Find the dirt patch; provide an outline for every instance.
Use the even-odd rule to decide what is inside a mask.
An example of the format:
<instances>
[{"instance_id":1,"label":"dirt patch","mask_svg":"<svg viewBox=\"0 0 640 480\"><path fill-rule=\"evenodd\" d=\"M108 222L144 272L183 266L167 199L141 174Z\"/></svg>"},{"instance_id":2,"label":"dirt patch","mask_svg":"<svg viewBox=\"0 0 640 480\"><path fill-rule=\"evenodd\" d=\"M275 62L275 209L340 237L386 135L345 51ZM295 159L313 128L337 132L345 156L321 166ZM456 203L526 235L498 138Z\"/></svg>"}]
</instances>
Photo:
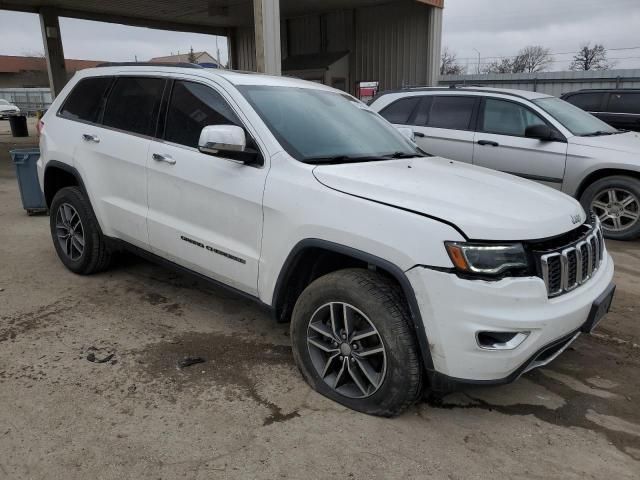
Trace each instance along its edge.
<instances>
[{"instance_id":1,"label":"dirt patch","mask_svg":"<svg viewBox=\"0 0 640 480\"><path fill-rule=\"evenodd\" d=\"M68 300L62 299L47 305L43 306L29 312L13 315L8 315L0 317L0 343L10 340L15 340L18 335L24 334L42 327L48 320L72 309L74 305L70 305Z\"/></svg>"},{"instance_id":2,"label":"dirt patch","mask_svg":"<svg viewBox=\"0 0 640 480\"><path fill-rule=\"evenodd\" d=\"M548 367L528 373L524 378L563 398L565 403L558 408L524 403L505 405L494 404L483 399L479 389L464 390L467 402L451 402L448 397L428 399L430 406L437 408L473 408L513 415L532 415L542 421L561 426L582 428L603 433L612 445L636 460L640 460L640 438L635 429L640 429L638 422L638 402L640 398L640 385L636 378L629 378L625 372L640 370L640 351L630 346L613 343L594 336L584 336L563 354L563 362L555 362ZM581 380L587 378L595 379L600 386L589 386ZM630 425L634 428L620 428L616 425ZM597 421L604 417L608 422Z\"/></svg>"},{"instance_id":3,"label":"dirt patch","mask_svg":"<svg viewBox=\"0 0 640 480\"><path fill-rule=\"evenodd\" d=\"M227 396L231 401L240 397L248 398L271 411L264 421L263 426L285 421L299 416L297 411L284 413L280 407L266 398L259 392L254 371L255 367L267 365L276 366L294 364L290 347L257 342L237 335L226 335L218 333L189 333L160 343L152 344L135 355L143 377L153 381L163 377L178 393L186 388L203 390L213 385L224 388ZM202 358L206 361L184 368L178 368L179 362L187 357Z\"/></svg>"}]
</instances>

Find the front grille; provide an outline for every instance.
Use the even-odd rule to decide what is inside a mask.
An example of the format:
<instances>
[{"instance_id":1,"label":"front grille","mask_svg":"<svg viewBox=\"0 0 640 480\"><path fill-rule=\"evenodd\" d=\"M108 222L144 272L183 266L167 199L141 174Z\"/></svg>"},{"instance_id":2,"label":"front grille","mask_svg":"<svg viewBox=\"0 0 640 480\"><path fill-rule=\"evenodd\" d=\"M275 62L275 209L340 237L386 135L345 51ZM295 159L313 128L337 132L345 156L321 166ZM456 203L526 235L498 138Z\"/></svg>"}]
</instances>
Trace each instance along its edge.
<instances>
[{"instance_id":1,"label":"front grille","mask_svg":"<svg viewBox=\"0 0 640 480\"><path fill-rule=\"evenodd\" d=\"M571 291L588 281L598 269L604 257L605 249L604 240L599 222L595 222L588 230L586 234L577 240L561 247L556 248L550 251L536 252L536 256L539 260L539 271L547 289L548 297L555 297Z\"/></svg>"}]
</instances>

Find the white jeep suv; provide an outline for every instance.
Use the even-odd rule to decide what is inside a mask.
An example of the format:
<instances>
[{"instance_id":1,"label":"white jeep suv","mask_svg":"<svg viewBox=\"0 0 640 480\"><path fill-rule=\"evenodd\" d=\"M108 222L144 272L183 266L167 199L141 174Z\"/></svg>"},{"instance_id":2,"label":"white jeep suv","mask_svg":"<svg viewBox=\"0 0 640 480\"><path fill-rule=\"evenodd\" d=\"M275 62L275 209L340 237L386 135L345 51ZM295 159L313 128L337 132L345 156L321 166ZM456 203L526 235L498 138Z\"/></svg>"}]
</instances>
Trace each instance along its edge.
<instances>
[{"instance_id":1,"label":"white jeep suv","mask_svg":"<svg viewBox=\"0 0 640 480\"><path fill-rule=\"evenodd\" d=\"M455 160L498 170L542 183L562 191L580 200L586 211L592 210L599 216L606 238L628 240L640 237L640 133L618 130L579 108L562 100L542 93L517 90L474 87L456 87L452 88L413 88L382 93L371 104L371 108L396 125L409 126L414 130L417 144L427 152Z\"/></svg>"},{"instance_id":2,"label":"white jeep suv","mask_svg":"<svg viewBox=\"0 0 640 480\"><path fill-rule=\"evenodd\" d=\"M582 332L589 332L607 311L613 295L613 262L607 253L597 218L586 215L579 203L562 193L513 176L425 154L388 122L348 94L318 84L288 78L185 67L111 65L78 72L57 98L41 122L39 176L48 206L53 244L62 262L72 271L84 275L105 269L115 251L128 249L222 285L268 307L279 322L290 322L294 359L307 382L321 393L356 410L379 415L396 415L419 397L424 384L440 392L465 383L497 384L512 381L530 369L549 363Z\"/></svg>"}]
</instances>

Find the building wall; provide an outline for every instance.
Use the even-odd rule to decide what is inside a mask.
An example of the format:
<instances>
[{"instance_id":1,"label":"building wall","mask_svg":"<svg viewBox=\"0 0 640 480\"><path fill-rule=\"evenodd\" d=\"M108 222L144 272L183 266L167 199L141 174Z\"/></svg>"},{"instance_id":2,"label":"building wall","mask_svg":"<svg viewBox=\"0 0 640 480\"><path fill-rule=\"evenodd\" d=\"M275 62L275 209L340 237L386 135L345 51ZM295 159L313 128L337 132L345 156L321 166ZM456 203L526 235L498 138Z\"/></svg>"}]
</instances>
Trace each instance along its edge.
<instances>
[{"instance_id":1,"label":"building wall","mask_svg":"<svg viewBox=\"0 0 640 480\"><path fill-rule=\"evenodd\" d=\"M245 71L256 71L256 59L255 32L253 27L239 27L234 29L231 38L231 43L233 52L231 60L233 69Z\"/></svg>"},{"instance_id":2,"label":"building wall","mask_svg":"<svg viewBox=\"0 0 640 480\"><path fill-rule=\"evenodd\" d=\"M49 88L49 79L46 71L24 71L16 73L8 73L0 72L0 88L34 88L36 87ZM68 80L72 77L75 72L67 72Z\"/></svg>"},{"instance_id":3,"label":"building wall","mask_svg":"<svg viewBox=\"0 0 640 480\"><path fill-rule=\"evenodd\" d=\"M432 68L439 69L440 48L439 39L434 45L430 45L431 29L441 25L433 20L441 17L433 15L434 8L418 2L396 1L377 6L332 12L327 14L296 17L283 20L281 34L283 51L282 57L328 52L350 52L346 77L348 90L354 94L356 81L379 81L381 89L397 88L407 85L427 85L434 79ZM252 28L235 29L232 39L236 44L236 64L233 68L255 70L255 43ZM432 58L436 58L438 65L433 66Z\"/></svg>"},{"instance_id":4,"label":"building wall","mask_svg":"<svg viewBox=\"0 0 640 480\"><path fill-rule=\"evenodd\" d=\"M504 74L458 75L446 75L440 77L439 85L444 86L455 85L469 85L537 91L551 95L558 96L571 91L593 88L640 88L640 69L622 69L618 70L598 71L577 71Z\"/></svg>"},{"instance_id":5,"label":"building wall","mask_svg":"<svg viewBox=\"0 0 640 480\"><path fill-rule=\"evenodd\" d=\"M430 12L432 8L416 3L399 2L371 8L363 8L355 10L355 42L353 53L352 81L378 81L380 90L391 89L409 85L427 85L429 81L428 61Z\"/></svg>"}]
</instances>

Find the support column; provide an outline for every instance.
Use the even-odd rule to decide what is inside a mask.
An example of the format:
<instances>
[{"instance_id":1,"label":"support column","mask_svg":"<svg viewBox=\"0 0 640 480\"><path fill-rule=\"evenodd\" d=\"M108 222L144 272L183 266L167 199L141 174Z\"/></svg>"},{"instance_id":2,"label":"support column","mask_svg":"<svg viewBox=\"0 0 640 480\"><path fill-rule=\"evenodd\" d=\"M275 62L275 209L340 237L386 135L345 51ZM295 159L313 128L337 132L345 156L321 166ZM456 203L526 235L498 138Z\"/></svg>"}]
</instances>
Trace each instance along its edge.
<instances>
[{"instance_id":1,"label":"support column","mask_svg":"<svg viewBox=\"0 0 640 480\"><path fill-rule=\"evenodd\" d=\"M427 59L427 73L426 84L429 86L437 86L439 81L440 74L441 52L442 22L443 8L431 7L429 18L427 36L428 34L427 45L428 50Z\"/></svg>"},{"instance_id":2,"label":"support column","mask_svg":"<svg viewBox=\"0 0 640 480\"><path fill-rule=\"evenodd\" d=\"M47 8L40 9L40 21L47 66L49 81L53 99L58 95L67 82L67 75L58 16L55 11Z\"/></svg>"},{"instance_id":3,"label":"support column","mask_svg":"<svg viewBox=\"0 0 640 480\"><path fill-rule=\"evenodd\" d=\"M280 0L253 0L254 10L255 35L256 55L256 63L257 71L259 72L277 75L281 75L281 53L280 30Z\"/></svg>"}]
</instances>

